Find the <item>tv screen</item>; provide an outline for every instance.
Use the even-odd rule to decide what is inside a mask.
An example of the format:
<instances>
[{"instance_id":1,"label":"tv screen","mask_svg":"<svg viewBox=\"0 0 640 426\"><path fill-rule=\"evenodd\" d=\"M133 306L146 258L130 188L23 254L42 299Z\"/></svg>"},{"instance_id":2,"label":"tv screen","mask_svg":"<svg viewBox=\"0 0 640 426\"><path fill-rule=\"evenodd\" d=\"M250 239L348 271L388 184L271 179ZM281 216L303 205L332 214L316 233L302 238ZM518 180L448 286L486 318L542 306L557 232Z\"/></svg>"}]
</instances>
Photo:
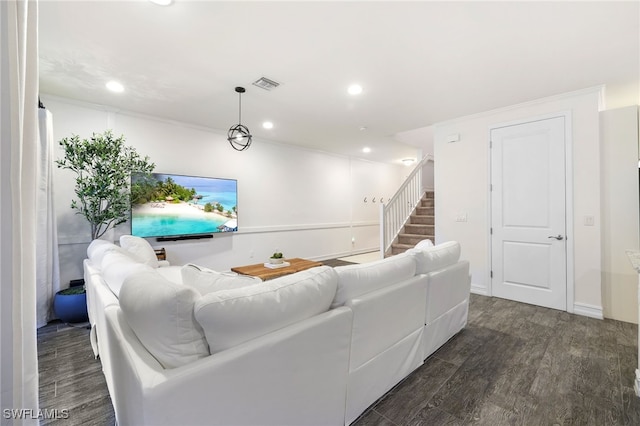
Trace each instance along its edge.
<instances>
[{"instance_id":1,"label":"tv screen","mask_svg":"<svg viewBox=\"0 0 640 426\"><path fill-rule=\"evenodd\" d=\"M132 235L142 237L173 237L198 235L237 231L237 180L228 179L155 173L149 175L133 173L131 179L131 192L132 206L131 219Z\"/></svg>"}]
</instances>

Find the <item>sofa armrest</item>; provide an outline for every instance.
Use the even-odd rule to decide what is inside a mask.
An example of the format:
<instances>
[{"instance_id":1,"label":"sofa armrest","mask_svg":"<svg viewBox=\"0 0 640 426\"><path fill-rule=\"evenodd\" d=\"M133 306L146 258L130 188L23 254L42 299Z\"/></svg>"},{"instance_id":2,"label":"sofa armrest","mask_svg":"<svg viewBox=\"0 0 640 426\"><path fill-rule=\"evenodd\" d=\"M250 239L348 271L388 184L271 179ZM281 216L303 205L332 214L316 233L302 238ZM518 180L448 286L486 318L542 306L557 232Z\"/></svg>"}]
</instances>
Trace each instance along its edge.
<instances>
[{"instance_id":1,"label":"sofa armrest","mask_svg":"<svg viewBox=\"0 0 640 426\"><path fill-rule=\"evenodd\" d=\"M469 298L470 290L469 263L466 259L441 269L426 274L428 279L427 284L426 311L425 324L429 324L433 321L464 300Z\"/></svg>"},{"instance_id":2,"label":"sofa armrest","mask_svg":"<svg viewBox=\"0 0 640 426\"><path fill-rule=\"evenodd\" d=\"M106 315L110 336L114 341L110 346L112 358L120 361L113 367L115 390L112 397L117 408L116 417L119 424L188 425L245 425L342 424L344 419L352 314L350 308L340 308L324 313L175 369L164 370L140 343L124 319L119 307L109 307Z\"/></svg>"},{"instance_id":3,"label":"sofa armrest","mask_svg":"<svg viewBox=\"0 0 640 426\"><path fill-rule=\"evenodd\" d=\"M424 327L426 291L427 276L419 275L393 285L363 295L347 301L346 305L353 310L353 331L350 364L351 372L397 343L412 333Z\"/></svg>"}]
</instances>

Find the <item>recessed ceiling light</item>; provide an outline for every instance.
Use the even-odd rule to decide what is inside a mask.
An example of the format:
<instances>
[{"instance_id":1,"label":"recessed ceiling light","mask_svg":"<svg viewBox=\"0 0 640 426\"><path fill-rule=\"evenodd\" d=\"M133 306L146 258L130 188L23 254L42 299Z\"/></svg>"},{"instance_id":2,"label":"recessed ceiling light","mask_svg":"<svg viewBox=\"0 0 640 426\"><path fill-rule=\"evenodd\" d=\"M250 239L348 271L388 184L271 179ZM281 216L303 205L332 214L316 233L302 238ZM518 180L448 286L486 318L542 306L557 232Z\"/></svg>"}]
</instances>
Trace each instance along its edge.
<instances>
[{"instance_id":1,"label":"recessed ceiling light","mask_svg":"<svg viewBox=\"0 0 640 426\"><path fill-rule=\"evenodd\" d=\"M272 129L274 125L273 124L273 123L269 121L264 121L262 125L264 129Z\"/></svg>"},{"instance_id":2,"label":"recessed ceiling light","mask_svg":"<svg viewBox=\"0 0 640 426\"><path fill-rule=\"evenodd\" d=\"M354 85L349 86L348 91L349 94L353 95L357 95L363 92L363 87L357 84L352 84Z\"/></svg>"},{"instance_id":3,"label":"recessed ceiling light","mask_svg":"<svg viewBox=\"0 0 640 426\"><path fill-rule=\"evenodd\" d=\"M108 89L113 92L120 93L124 91L124 86L120 83L116 81L109 81L106 85L107 89Z\"/></svg>"},{"instance_id":4,"label":"recessed ceiling light","mask_svg":"<svg viewBox=\"0 0 640 426\"><path fill-rule=\"evenodd\" d=\"M148 0L152 3L157 4L155 5L166 6L171 5L173 2L173 0Z\"/></svg>"},{"instance_id":5,"label":"recessed ceiling light","mask_svg":"<svg viewBox=\"0 0 640 426\"><path fill-rule=\"evenodd\" d=\"M364 147L362 150L363 153L369 153L371 152L371 148L367 147Z\"/></svg>"}]
</instances>

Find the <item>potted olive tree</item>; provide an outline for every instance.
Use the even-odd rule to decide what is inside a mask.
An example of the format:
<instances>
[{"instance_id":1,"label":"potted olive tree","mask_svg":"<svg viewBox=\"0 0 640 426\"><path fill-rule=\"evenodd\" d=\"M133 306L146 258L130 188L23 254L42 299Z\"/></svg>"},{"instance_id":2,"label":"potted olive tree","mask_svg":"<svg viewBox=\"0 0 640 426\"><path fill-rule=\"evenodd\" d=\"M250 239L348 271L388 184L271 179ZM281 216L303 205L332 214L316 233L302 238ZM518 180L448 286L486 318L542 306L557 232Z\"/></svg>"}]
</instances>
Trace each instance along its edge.
<instances>
[{"instance_id":1,"label":"potted olive tree","mask_svg":"<svg viewBox=\"0 0 640 426\"><path fill-rule=\"evenodd\" d=\"M90 139L81 139L76 135L63 139L59 142L64 150L64 157L56 161L57 167L71 170L76 173L75 192L77 199L72 200L71 208L77 210L77 214L84 216L91 225L91 239L98 239L113 227L126 222L130 211L130 176L132 172L149 173L154 169L155 165L149 161L149 157L141 157L133 147L126 146L124 136L114 137L111 131L107 130L102 134L94 134Z\"/></svg>"},{"instance_id":2,"label":"potted olive tree","mask_svg":"<svg viewBox=\"0 0 640 426\"><path fill-rule=\"evenodd\" d=\"M125 145L124 136L114 137L111 131L107 131L102 134L94 134L90 139L81 139L76 134L59 142L64 151L64 157L55 162L59 168L68 169L76 173L75 198L71 203L71 208L86 218L90 225L92 239L98 239L110 229L127 221L131 202L129 187L131 172L150 173L156 166L146 157L141 157L134 148ZM87 321L86 294L84 287L72 287L59 291L54 297L54 312L62 321L71 323Z\"/></svg>"}]
</instances>

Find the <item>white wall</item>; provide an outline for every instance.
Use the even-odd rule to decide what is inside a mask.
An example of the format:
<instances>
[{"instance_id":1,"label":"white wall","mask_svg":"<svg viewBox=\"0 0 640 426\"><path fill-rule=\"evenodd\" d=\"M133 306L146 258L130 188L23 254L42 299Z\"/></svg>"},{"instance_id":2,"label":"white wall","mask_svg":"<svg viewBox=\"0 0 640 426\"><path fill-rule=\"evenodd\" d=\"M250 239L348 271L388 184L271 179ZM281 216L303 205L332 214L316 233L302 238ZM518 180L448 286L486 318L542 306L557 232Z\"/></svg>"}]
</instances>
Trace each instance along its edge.
<instances>
[{"instance_id":1,"label":"white wall","mask_svg":"<svg viewBox=\"0 0 640 426\"><path fill-rule=\"evenodd\" d=\"M180 264L192 262L218 270L224 270L234 266L265 261L276 249L283 252L285 256L324 259L375 250L379 248L378 203L363 203L364 196L389 199L400 185L404 166L377 163L305 149L263 140L254 140L248 151L238 152L232 149L226 140L226 131L217 132L184 124L109 110L45 95L41 99L53 115L54 137L56 141L75 133L84 138L111 128L116 135L124 134L127 142L142 155L148 155L155 164L157 172L238 179L238 211L239 233L216 235L213 239L158 243L153 239L148 239L154 247L166 247L169 262ZM55 174L56 212L58 220L61 259L62 283L82 276L82 264L90 238L88 223L68 207L74 195L74 173L58 169ZM127 222L117 228L112 238L131 232ZM64 155L60 148L57 157Z\"/></svg>"},{"instance_id":2,"label":"white wall","mask_svg":"<svg viewBox=\"0 0 640 426\"><path fill-rule=\"evenodd\" d=\"M638 275L631 265L625 251L627 249L640 250L639 242L640 232L639 228L640 214L638 156L638 106L633 106L600 112L601 138L602 192L602 298L605 317L638 324Z\"/></svg>"},{"instance_id":3,"label":"white wall","mask_svg":"<svg viewBox=\"0 0 640 426\"><path fill-rule=\"evenodd\" d=\"M463 258L470 260L472 277L472 291L490 295L489 206L489 128L497 124L571 110L573 134L573 231L567 230L568 236L574 247L573 268L574 284L573 306L568 307L568 311L593 316L602 315L601 272L601 228L599 120L600 88L596 88L550 98L437 124L434 129L436 232L436 243L454 239L461 243ZM595 226L585 226L583 218L588 215L595 216ZM460 134L460 141L452 143L446 143L446 135ZM461 214L467 214L467 222L455 222L456 217Z\"/></svg>"},{"instance_id":4,"label":"white wall","mask_svg":"<svg viewBox=\"0 0 640 426\"><path fill-rule=\"evenodd\" d=\"M420 154L417 159L419 160L425 156L434 154L434 142L433 125L424 127L399 133L398 133L393 137L397 140L416 147L420 149ZM422 173L422 188L432 190L434 189L434 162L427 162L423 168Z\"/></svg>"}]
</instances>

